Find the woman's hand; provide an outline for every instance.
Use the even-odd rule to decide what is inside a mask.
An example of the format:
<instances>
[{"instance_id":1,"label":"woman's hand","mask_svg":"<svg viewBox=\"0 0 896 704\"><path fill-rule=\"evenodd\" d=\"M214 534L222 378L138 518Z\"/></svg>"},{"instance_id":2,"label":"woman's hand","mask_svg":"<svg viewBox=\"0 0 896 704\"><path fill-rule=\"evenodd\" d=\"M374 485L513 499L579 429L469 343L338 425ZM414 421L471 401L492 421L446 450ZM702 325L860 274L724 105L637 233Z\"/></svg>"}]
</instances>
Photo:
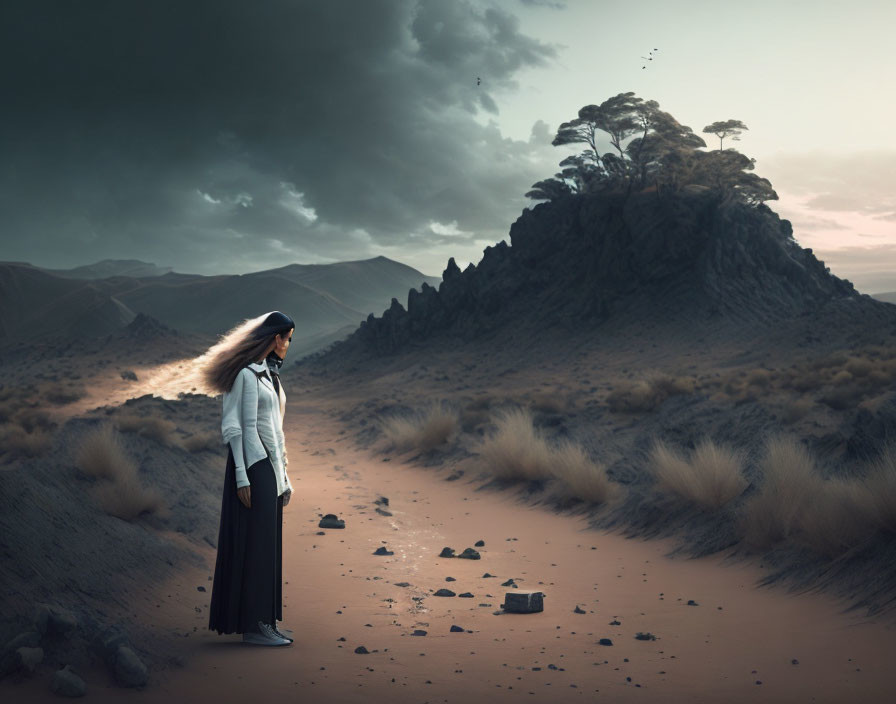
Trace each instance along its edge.
<instances>
[{"instance_id":1,"label":"woman's hand","mask_svg":"<svg viewBox=\"0 0 896 704\"><path fill-rule=\"evenodd\" d=\"M287 489L283 494L283 504L281 504L285 507L288 504L291 497L291 493L292 493L291 489Z\"/></svg>"},{"instance_id":2,"label":"woman's hand","mask_svg":"<svg viewBox=\"0 0 896 704\"><path fill-rule=\"evenodd\" d=\"M237 489L238 497L242 504L247 508L251 508L250 486L245 486Z\"/></svg>"}]
</instances>

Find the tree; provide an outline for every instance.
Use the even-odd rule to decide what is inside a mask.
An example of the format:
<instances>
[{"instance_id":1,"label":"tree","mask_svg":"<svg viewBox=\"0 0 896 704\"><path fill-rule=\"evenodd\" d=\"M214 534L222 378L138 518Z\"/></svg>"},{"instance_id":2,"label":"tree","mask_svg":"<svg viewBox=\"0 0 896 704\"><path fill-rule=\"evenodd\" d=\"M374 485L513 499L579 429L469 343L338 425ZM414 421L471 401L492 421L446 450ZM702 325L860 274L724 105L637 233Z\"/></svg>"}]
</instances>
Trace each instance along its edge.
<instances>
[{"instance_id":1,"label":"tree","mask_svg":"<svg viewBox=\"0 0 896 704\"><path fill-rule=\"evenodd\" d=\"M725 137L731 136L732 140L739 141L741 131L749 129L739 120L730 119L725 121L717 121L705 127L702 131L706 133L714 134L720 138L720 151L722 151L722 142Z\"/></svg>"}]
</instances>

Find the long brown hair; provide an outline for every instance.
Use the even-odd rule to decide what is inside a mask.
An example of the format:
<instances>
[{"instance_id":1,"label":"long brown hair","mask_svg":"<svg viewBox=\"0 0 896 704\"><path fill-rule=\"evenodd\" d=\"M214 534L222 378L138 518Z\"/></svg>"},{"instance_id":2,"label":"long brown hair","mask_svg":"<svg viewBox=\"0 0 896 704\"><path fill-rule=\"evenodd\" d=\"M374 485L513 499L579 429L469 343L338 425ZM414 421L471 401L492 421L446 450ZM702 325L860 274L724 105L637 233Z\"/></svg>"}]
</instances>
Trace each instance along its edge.
<instances>
[{"instance_id":1,"label":"long brown hair","mask_svg":"<svg viewBox=\"0 0 896 704\"><path fill-rule=\"evenodd\" d=\"M246 319L225 333L197 362L201 368L200 374L205 384L211 389L219 393L230 390L241 368L250 362L254 362L265 355L278 332L256 339L253 334L271 313L266 313L258 317Z\"/></svg>"}]
</instances>

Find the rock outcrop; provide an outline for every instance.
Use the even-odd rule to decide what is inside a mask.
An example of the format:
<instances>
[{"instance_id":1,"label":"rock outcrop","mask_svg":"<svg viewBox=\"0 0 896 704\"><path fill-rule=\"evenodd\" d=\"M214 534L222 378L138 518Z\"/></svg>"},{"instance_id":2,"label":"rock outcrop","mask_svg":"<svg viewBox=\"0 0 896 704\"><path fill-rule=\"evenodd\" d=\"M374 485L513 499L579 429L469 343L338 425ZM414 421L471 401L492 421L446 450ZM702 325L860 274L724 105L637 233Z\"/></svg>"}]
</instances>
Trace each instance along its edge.
<instances>
[{"instance_id":1,"label":"rock outcrop","mask_svg":"<svg viewBox=\"0 0 896 704\"><path fill-rule=\"evenodd\" d=\"M810 251L799 246L793 238L791 225L766 206L751 207L741 203L722 203L711 192L687 192L672 200L660 200L655 193L636 193L626 200L623 194L577 195L542 203L523 213L510 228L510 246L504 241L486 248L478 265L469 264L463 271L450 258L438 290L426 284L409 292L406 310L396 298L379 319L371 314L353 335L318 356L341 355L357 350L383 355L415 346L440 333L465 341L497 333L504 326L540 329L560 324L572 329L598 325L617 314L712 319L719 316L741 321L770 321L811 311L834 299L861 299L869 305L883 305L857 292L850 282L836 277Z\"/></svg>"}]
</instances>

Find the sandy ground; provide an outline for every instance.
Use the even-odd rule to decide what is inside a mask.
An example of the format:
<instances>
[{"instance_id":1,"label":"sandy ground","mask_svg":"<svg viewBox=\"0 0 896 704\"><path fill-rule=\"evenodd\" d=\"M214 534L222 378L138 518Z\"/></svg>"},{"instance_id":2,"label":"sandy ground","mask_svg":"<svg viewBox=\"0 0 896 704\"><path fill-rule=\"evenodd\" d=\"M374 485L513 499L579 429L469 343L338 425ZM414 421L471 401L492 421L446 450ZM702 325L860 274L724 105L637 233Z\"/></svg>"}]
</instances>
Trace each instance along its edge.
<instances>
[{"instance_id":1,"label":"sandy ground","mask_svg":"<svg viewBox=\"0 0 896 704\"><path fill-rule=\"evenodd\" d=\"M583 518L524 504L509 491L481 489L474 479L446 480L452 468L426 469L395 456L354 449L337 421L308 401L291 399L285 426L295 495L284 515L284 628L292 630L297 642L282 649L243 645L238 635L220 636L206 629L215 551L207 548L207 569L183 573L136 608L137 616L171 637L172 657L180 657L186 667L153 673L145 691L122 690L101 667L85 673L90 701L257 701L374 702L587 701L602 697L615 702L795 702L890 701L896 693L896 670L891 666L894 623L840 613L841 606L827 595L793 595L752 586L764 573L758 566L722 565L720 558L666 559L673 541L644 542L589 530ZM545 593L545 611L535 614L498 614L509 576L523 589L539 589ZM0 683L0 700L57 701L44 680ZM480 561L437 558L445 545L460 551L484 539ZM317 520L327 512L346 520L346 528L318 534ZM432 596L441 587L474 594L473 598ZM378 514L373 500L386 495L391 516ZM389 557L372 554L382 544L395 553ZM636 632L651 632L657 640L635 640ZM599 638L611 638L612 646L598 645ZM353 652L363 644L369 654Z\"/></svg>"}]
</instances>

